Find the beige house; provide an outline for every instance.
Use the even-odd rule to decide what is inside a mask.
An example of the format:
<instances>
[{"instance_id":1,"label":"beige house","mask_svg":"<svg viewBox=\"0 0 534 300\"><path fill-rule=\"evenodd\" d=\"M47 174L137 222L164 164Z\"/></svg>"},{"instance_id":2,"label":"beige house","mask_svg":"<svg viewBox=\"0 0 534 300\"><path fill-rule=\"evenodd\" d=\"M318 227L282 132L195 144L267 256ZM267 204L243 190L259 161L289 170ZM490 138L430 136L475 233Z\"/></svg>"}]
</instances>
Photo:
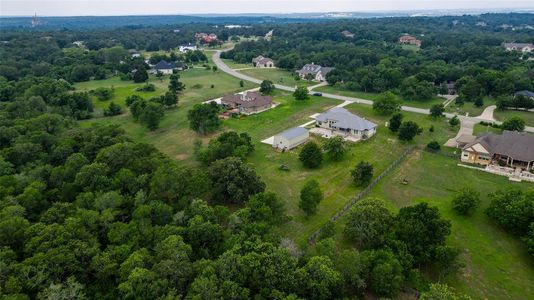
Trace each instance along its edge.
<instances>
[{"instance_id":1,"label":"beige house","mask_svg":"<svg viewBox=\"0 0 534 300\"><path fill-rule=\"evenodd\" d=\"M505 131L500 135L491 133L478 136L475 140L465 145L462 149L461 161L469 163L482 165L486 166L491 165L510 168L519 171L529 171L534 169L534 135L510 131Z\"/></svg>"},{"instance_id":2,"label":"beige house","mask_svg":"<svg viewBox=\"0 0 534 300\"><path fill-rule=\"evenodd\" d=\"M373 136L376 132L377 125L369 121L351 113L346 109L339 107L335 107L324 113L320 114L316 117L316 127L330 131L331 135L338 135L348 137L354 141L361 140L365 140Z\"/></svg>"},{"instance_id":3,"label":"beige house","mask_svg":"<svg viewBox=\"0 0 534 300\"><path fill-rule=\"evenodd\" d=\"M531 43L504 43L504 48L508 51L518 51L524 53L530 53L533 49L534 51L534 45Z\"/></svg>"},{"instance_id":4,"label":"beige house","mask_svg":"<svg viewBox=\"0 0 534 300\"><path fill-rule=\"evenodd\" d=\"M273 107L273 101L271 96L264 96L257 92L248 92L240 94L228 95L221 98L221 104L225 107L230 110L235 109L239 110L239 113L247 115L252 114L258 113L264 111Z\"/></svg>"},{"instance_id":5,"label":"beige house","mask_svg":"<svg viewBox=\"0 0 534 300\"><path fill-rule=\"evenodd\" d=\"M264 57L260 55L252 60L253 65L257 68L273 68L275 67L274 62L272 59L265 57Z\"/></svg>"},{"instance_id":6,"label":"beige house","mask_svg":"<svg viewBox=\"0 0 534 300\"><path fill-rule=\"evenodd\" d=\"M422 42L416 38L412 36L408 35L404 35L399 38L399 42L400 44L415 45L419 47L421 46Z\"/></svg>"},{"instance_id":7,"label":"beige house","mask_svg":"<svg viewBox=\"0 0 534 300\"><path fill-rule=\"evenodd\" d=\"M286 151L284 150L289 150L294 148L306 142L309 138L309 133L307 129L302 127L296 127L287 130L281 133L274 136L272 146L276 149Z\"/></svg>"}]
</instances>

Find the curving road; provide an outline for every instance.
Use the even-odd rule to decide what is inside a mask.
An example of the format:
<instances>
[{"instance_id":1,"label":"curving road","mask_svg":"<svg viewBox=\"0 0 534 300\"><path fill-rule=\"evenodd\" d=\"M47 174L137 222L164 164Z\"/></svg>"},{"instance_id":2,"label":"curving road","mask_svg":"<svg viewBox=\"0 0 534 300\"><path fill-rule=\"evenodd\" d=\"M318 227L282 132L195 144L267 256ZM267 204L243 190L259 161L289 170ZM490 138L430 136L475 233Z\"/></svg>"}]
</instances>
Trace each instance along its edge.
<instances>
[{"instance_id":1,"label":"curving road","mask_svg":"<svg viewBox=\"0 0 534 300\"><path fill-rule=\"evenodd\" d=\"M213 62L217 65L218 69L234 77L261 85L262 80L240 73L232 69L223 62L220 57L221 52L231 50L231 49L218 50L212 55ZM347 102L351 102L359 104L372 105L373 101L365 99L338 95L326 93L322 93L322 97L340 100ZM470 123L478 123L481 121L489 121L497 124L501 124L501 122L486 119L482 116L474 117L470 117L458 115L458 118L462 121ZM411 112L425 114L430 114L429 109L425 109L407 106L402 106L400 110ZM295 87L286 86L278 84L274 84L277 89L283 90L291 92L295 91ZM526 126L525 131L534 133L534 127ZM452 118L456 114L445 113L446 118ZM310 92L310 94L314 92Z\"/></svg>"}]
</instances>

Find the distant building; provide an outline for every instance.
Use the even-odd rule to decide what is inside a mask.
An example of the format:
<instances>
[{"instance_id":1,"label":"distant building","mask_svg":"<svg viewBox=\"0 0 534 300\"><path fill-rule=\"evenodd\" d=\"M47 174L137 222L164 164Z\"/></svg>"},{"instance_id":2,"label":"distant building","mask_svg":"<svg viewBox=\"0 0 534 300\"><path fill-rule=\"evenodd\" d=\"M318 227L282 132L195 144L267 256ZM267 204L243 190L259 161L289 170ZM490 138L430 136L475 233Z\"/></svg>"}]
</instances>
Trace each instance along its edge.
<instances>
[{"instance_id":1,"label":"distant building","mask_svg":"<svg viewBox=\"0 0 534 300\"><path fill-rule=\"evenodd\" d=\"M174 63L170 63L164 60L162 60L156 64L153 68L153 73L161 73L165 75L173 74L173 71L178 69L176 65Z\"/></svg>"},{"instance_id":2,"label":"distant building","mask_svg":"<svg viewBox=\"0 0 534 300\"><path fill-rule=\"evenodd\" d=\"M139 53L133 53L132 55L131 53L131 58L137 58L141 57L141 54Z\"/></svg>"},{"instance_id":3,"label":"distant building","mask_svg":"<svg viewBox=\"0 0 534 300\"><path fill-rule=\"evenodd\" d=\"M451 81L450 81L446 84L448 95L455 95L457 94L457 90L455 84L455 82Z\"/></svg>"},{"instance_id":4,"label":"distant building","mask_svg":"<svg viewBox=\"0 0 534 300\"><path fill-rule=\"evenodd\" d=\"M86 47L85 46L83 41L76 41L72 42L72 44L78 47L82 48Z\"/></svg>"},{"instance_id":5,"label":"distant building","mask_svg":"<svg viewBox=\"0 0 534 300\"><path fill-rule=\"evenodd\" d=\"M273 145L272 143L273 148L280 150L290 150L306 142L309 138L309 132L306 128L300 127L296 127L287 130L281 133L274 136L273 141Z\"/></svg>"},{"instance_id":6,"label":"distant building","mask_svg":"<svg viewBox=\"0 0 534 300\"><path fill-rule=\"evenodd\" d=\"M399 38L399 42L400 44L415 45L419 47L421 46L422 42L416 38L410 35L404 35Z\"/></svg>"},{"instance_id":7,"label":"distant building","mask_svg":"<svg viewBox=\"0 0 534 300\"><path fill-rule=\"evenodd\" d=\"M485 27L487 26L487 23L482 21L480 21L475 24L476 26Z\"/></svg>"},{"instance_id":8,"label":"distant building","mask_svg":"<svg viewBox=\"0 0 534 300\"><path fill-rule=\"evenodd\" d=\"M189 43L190 44L184 45L179 46L179 51L183 53L190 51L195 51L197 50L197 46L193 44Z\"/></svg>"},{"instance_id":9,"label":"distant building","mask_svg":"<svg viewBox=\"0 0 534 300\"><path fill-rule=\"evenodd\" d=\"M201 41L203 43L210 43L214 41L217 41L218 37L216 34L210 33L212 34L200 33L196 33L195 36L196 39Z\"/></svg>"},{"instance_id":10,"label":"distant building","mask_svg":"<svg viewBox=\"0 0 534 300\"><path fill-rule=\"evenodd\" d=\"M314 81L320 81L318 82L326 81L326 75L333 70L333 68L327 67L323 67L319 65L315 65L314 63L310 64L307 64L303 66L301 70L295 71L298 73L299 77L303 79L307 79L309 77L307 76L312 76Z\"/></svg>"},{"instance_id":11,"label":"distant building","mask_svg":"<svg viewBox=\"0 0 534 300\"><path fill-rule=\"evenodd\" d=\"M519 91L514 94L514 96L521 96L526 97L530 99L533 99L534 101L534 92L526 90L522 90L524 91Z\"/></svg>"},{"instance_id":12,"label":"distant building","mask_svg":"<svg viewBox=\"0 0 534 300\"><path fill-rule=\"evenodd\" d=\"M271 96L264 96L257 92L247 92L241 94L227 95L221 98L221 104L225 107L229 109L238 109L239 113L247 115L252 114L258 113L270 109L273 105L273 101Z\"/></svg>"},{"instance_id":13,"label":"distant building","mask_svg":"<svg viewBox=\"0 0 534 300\"><path fill-rule=\"evenodd\" d=\"M367 139L373 136L376 132L377 125L369 121L351 113L347 110L345 108L335 107L324 113L320 114L316 117L316 127L324 129L330 130L331 136L338 135L351 138L354 141Z\"/></svg>"},{"instance_id":14,"label":"distant building","mask_svg":"<svg viewBox=\"0 0 534 300\"><path fill-rule=\"evenodd\" d=\"M342 35L347 38L354 38L354 34L347 30L345 30L341 32Z\"/></svg>"},{"instance_id":15,"label":"distant building","mask_svg":"<svg viewBox=\"0 0 534 300\"><path fill-rule=\"evenodd\" d=\"M265 40L270 41L272 40L273 34L273 30L271 30L265 35L264 39L265 37Z\"/></svg>"},{"instance_id":16,"label":"distant building","mask_svg":"<svg viewBox=\"0 0 534 300\"><path fill-rule=\"evenodd\" d=\"M260 55L252 60L253 65L257 68L272 68L276 65L274 65L274 61L271 59Z\"/></svg>"},{"instance_id":17,"label":"distant building","mask_svg":"<svg viewBox=\"0 0 534 300\"><path fill-rule=\"evenodd\" d=\"M504 43L503 45L506 50L509 51L518 51L524 53L530 53L533 49L534 51L534 45L531 43Z\"/></svg>"}]
</instances>

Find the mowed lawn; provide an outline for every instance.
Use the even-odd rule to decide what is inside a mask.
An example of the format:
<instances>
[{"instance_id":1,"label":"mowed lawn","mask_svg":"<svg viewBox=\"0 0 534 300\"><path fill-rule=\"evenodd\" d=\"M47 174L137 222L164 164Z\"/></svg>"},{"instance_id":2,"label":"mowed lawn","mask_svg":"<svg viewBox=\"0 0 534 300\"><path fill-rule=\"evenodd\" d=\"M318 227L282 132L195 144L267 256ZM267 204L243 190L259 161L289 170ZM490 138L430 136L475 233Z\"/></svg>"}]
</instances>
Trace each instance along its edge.
<instances>
[{"instance_id":1,"label":"mowed lawn","mask_svg":"<svg viewBox=\"0 0 534 300\"><path fill-rule=\"evenodd\" d=\"M496 109L494 112L494 118L499 121L504 121L513 117L519 117L524 120L526 125L529 126L534 126L534 112L530 111L510 110L500 110Z\"/></svg>"},{"instance_id":2,"label":"mowed lawn","mask_svg":"<svg viewBox=\"0 0 534 300\"><path fill-rule=\"evenodd\" d=\"M379 93L366 92L360 91L353 91L345 89L341 87L333 86L324 86L314 89L314 91L328 93L332 94L358 98L375 101L379 97ZM444 103L445 99L437 96L429 100L421 101L410 99L400 99L402 105L428 109L436 104Z\"/></svg>"},{"instance_id":3,"label":"mowed lawn","mask_svg":"<svg viewBox=\"0 0 534 300\"><path fill-rule=\"evenodd\" d=\"M326 110L340 102L320 97L314 97L310 100L301 102L292 99L289 95L284 97L282 92L277 92L279 96L275 96L275 101L281 101L281 105L271 110L260 114L237 119L229 119L224 122L225 129L230 129L240 132L248 132L251 136L256 147L255 152L249 157L248 162L254 166L262 179L267 185L267 189L276 192L285 202L291 220L280 227L280 233L294 240L300 245L304 245L311 234L325 223L353 197L362 189L352 185L350 172L359 161L367 161L373 164L376 176L398 157L405 149L414 144L425 144L429 141L434 139L442 143L455 134L454 130L450 129L445 119L433 119L428 116L412 113L405 113L405 119L415 121L425 128L425 132L416 138L416 142L402 143L383 125L389 117L376 115L370 106L353 104L346 108L361 116L369 119L379 124L378 133L371 139L354 144L349 144L349 150L344 159L338 162L331 161L325 158L321 167L314 170L304 168L297 157L301 147L283 153L274 151L270 145L261 144L260 141L284 130L310 121L309 115ZM298 207L300 190L306 181L312 178L318 180L325 195L325 199L319 204L317 214L307 218ZM312 138L320 144L324 143L325 139L318 137ZM289 171L280 170L281 165L289 166ZM431 133L427 130L433 124L436 132Z\"/></svg>"},{"instance_id":4,"label":"mowed lawn","mask_svg":"<svg viewBox=\"0 0 534 300\"><path fill-rule=\"evenodd\" d=\"M194 104L222 96L226 94L230 94L255 87L252 83L245 82L244 88L240 87L239 80L220 71L215 72L202 69L191 69L180 73L181 81L185 83L186 89L183 93L179 95L179 105L175 108L167 109L164 117L160 124L160 128L153 132L133 120L130 114L126 113L119 116L99 118L87 120L81 122L82 126L89 126L94 123L107 124L119 124L133 140L152 144L165 154L174 159L181 161L187 165L193 165L197 162L192 158L194 140L199 139L207 142L210 137L203 137L198 135L193 131L189 129L189 124L187 118L187 112ZM161 90L163 92L167 90L167 77ZM94 81L95 87L98 87L97 83L103 81ZM105 85L101 86L110 87Z\"/></svg>"},{"instance_id":5,"label":"mowed lawn","mask_svg":"<svg viewBox=\"0 0 534 300\"><path fill-rule=\"evenodd\" d=\"M509 188L534 189L534 183L512 183L505 177L459 167L457 159L423 151L417 151L409 156L395 171L386 177L374 188L369 197L378 197L390 202L394 209L422 202L438 207L443 217L451 221L453 231L447 243L462 249L461 260L466 266L456 275L445 279L446 283L471 296L475 299L534 299L534 261L528 253L524 244L519 239L500 229L484 214L484 209L490 204L488 194L497 190ZM458 215L451 210L451 200L457 190L467 185L481 193L481 205L474 215L466 217ZM342 231L342 219L337 227ZM409 182L405 185L401 182L405 179ZM341 244L347 245L347 241Z\"/></svg>"},{"instance_id":6,"label":"mowed lawn","mask_svg":"<svg viewBox=\"0 0 534 300\"><path fill-rule=\"evenodd\" d=\"M222 59L223 62L228 66L233 69L254 68L252 67L254 67L252 63L240 63L233 61L235 60L227 59Z\"/></svg>"},{"instance_id":7,"label":"mowed lawn","mask_svg":"<svg viewBox=\"0 0 534 300\"><path fill-rule=\"evenodd\" d=\"M446 112L453 113L460 115L466 115L474 117L479 116L483 112L486 107L496 104L496 100L492 98L486 98L485 97L483 106L479 107L475 106L473 102L467 102L462 105L457 105L453 102L446 108Z\"/></svg>"},{"instance_id":8,"label":"mowed lawn","mask_svg":"<svg viewBox=\"0 0 534 300\"><path fill-rule=\"evenodd\" d=\"M273 68L255 68L253 69L241 70L240 73L262 80L269 80L276 84L278 84L292 87L299 86L311 86L317 84L317 82L310 81L304 80L295 80L295 73L290 72L285 70Z\"/></svg>"}]
</instances>

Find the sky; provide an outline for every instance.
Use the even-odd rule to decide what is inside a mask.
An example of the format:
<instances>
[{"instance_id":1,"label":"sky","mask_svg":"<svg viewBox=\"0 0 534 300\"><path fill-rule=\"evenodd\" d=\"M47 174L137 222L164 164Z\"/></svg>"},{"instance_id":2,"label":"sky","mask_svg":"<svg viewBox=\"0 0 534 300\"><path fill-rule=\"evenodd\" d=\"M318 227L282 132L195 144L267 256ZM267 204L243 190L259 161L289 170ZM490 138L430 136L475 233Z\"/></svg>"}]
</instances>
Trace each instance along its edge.
<instances>
[{"instance_id":1,"label":"sky","mask_svg":"<svg viewBox=\"0 0 534 300\"><path fill-rule=\"evenodd\" d=\"M166 14L198 14L217 13L221 14L242 13L283 13L306 12L349 12L382 11L444 9L516 9L521 8L534 9L534 0L484 0L349 0L270 0L266 1L250 0L0 0L0 16L26 16L36 14L43 16L69 16L92 15L143 15Z\"/></svg>"}]
</instances>

